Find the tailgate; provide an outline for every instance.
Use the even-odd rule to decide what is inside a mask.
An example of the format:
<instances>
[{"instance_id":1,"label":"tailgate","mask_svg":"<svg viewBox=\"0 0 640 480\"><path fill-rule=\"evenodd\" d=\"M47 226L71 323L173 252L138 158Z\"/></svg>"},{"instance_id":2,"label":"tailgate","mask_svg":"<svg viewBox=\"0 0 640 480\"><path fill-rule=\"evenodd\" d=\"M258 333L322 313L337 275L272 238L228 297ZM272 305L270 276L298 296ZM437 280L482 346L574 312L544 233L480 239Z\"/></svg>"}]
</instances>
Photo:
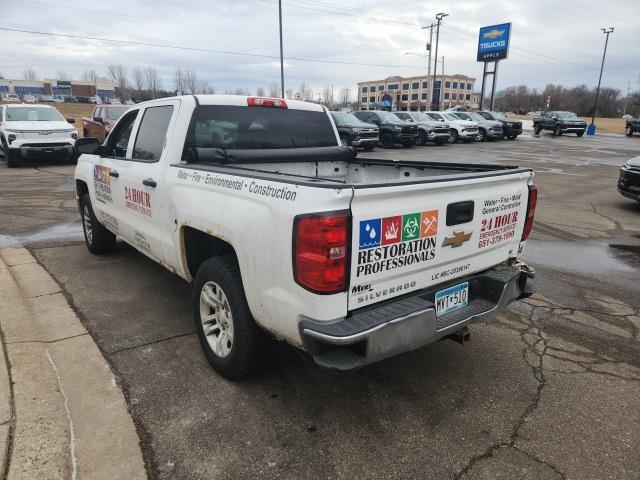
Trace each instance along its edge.
<instances>
[{"instance_id":1,"label":"tailgate","mask_svg":"<svg viewBox=\"0 0 640 480\"><path fill-rule=\"evenodd\" d=\"M530 171L519 170L513 173L448 181L355 189L351 207L353 219L352 249L349 296L349 311L358 308L487 269L517 255L525 221L528 198L528 182L533 177Z\"/></svg>"}]
</instances>

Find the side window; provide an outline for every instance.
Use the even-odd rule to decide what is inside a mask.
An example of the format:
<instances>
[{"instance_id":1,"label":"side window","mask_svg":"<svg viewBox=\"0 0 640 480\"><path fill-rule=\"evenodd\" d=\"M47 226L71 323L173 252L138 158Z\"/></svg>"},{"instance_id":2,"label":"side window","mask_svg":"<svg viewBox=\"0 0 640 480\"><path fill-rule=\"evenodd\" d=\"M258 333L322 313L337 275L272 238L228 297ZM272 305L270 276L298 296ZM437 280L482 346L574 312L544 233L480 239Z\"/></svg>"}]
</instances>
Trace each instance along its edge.
<instances>
[{"instance_id":1,"label":"side window","mask_svg":"<svg viewBox=\"0 0 640 480\"><path fill-rule=\"evenodd\" d=\"M138 109L122 117L108 137L107 150L107 156L125 159L134 123L138 114Z\"/></svg>"},{"instance_id":2,"label":"side window","mask_svg":"<svg viewBox=\"0 0 640 480\"><path fill-rule=\"evenodd\" d=\"M98 117L102 117L102 108L96 108L95 112L93 116L94 118Z\"/></svg>"},{"instance_id":3,"label":"side window","mask_svg":"<svg viewBox=\"0 0 640 480\"><path fill-rule=\"evenodd\" d=\"M164 105L166 106L150 107L145 110L137 135L133 152L133 159L149 162L157 162L160 158L164 145L168 127L173 113L173 105ZM260 125L252 125L253 128L259 129Z\"/></svg>"}]
</instances>

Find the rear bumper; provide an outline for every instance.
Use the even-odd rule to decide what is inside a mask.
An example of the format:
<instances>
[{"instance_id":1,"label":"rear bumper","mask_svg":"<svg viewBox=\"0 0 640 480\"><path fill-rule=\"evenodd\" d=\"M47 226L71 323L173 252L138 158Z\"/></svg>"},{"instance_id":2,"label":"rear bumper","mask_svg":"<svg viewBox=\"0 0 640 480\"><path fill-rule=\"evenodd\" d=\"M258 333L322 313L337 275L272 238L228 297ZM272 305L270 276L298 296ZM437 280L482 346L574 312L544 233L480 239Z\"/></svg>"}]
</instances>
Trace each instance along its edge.
<instances>
[{"instance_id":1,"label":"rear bumper","mask_svg":"<svg viewBox=\"0 0 640 480\"><path fill-rule=\"evenodd\" d=\"M300 324L300 330L305 348L319 366L337 370L349 370L361 367L401 353L413 350L434 342L460 330L470 323L487 322L514 300L532 295L535 289L533 281L535 275L534 270L523 264L498 271L486 271L418 292L383 305L354 312L351 316L330 324L321 324L305 318ZM434 299L436 291L465 282L469 282L469 305L459 310L437 317L435 311Z\"/></svg>"}]
</instances>

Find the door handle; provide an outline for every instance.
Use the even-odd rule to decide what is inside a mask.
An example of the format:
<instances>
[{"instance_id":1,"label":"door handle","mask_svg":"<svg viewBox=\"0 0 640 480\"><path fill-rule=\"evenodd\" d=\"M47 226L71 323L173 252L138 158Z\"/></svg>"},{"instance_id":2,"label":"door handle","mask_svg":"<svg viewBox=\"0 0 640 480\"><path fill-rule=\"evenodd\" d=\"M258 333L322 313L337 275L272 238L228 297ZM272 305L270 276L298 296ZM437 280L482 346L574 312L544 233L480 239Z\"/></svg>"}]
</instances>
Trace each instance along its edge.
<instances>
[{"instance_id":1,"label":"door handle","mask_svg":"<svg viewBox=\"0 0 640 480\"><path fill-rule=\"evenodd\" d=\"M151 178L147 178L142 181L143 185L144 185L155 188L157 185L156 181Z\"/></svg>"},{"instance_id":2,"label":"door handle","mask_svg":"<svg viewBox=\"0 0 640 480\"><path fill-rule=\"evenodd\" d=\"M119 177L119 173L117 171L113 170L109 171L109 173L111 177L117 178Z\"/></svg>"}]
</instances>

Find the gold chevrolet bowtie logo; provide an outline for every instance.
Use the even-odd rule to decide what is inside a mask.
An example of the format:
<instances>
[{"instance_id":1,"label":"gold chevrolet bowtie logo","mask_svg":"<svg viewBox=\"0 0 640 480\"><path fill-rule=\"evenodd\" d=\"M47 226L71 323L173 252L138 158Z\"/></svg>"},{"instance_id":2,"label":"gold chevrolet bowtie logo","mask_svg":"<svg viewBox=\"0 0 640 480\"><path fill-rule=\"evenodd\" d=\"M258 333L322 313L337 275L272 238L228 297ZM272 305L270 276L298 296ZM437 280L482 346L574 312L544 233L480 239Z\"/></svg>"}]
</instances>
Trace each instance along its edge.
<instances>
[{"instance_id":1,"label":"gold chevrolet bowtie logo","mask_svg":"<svg viewBox=\"0 0 640 480\"><path fill-rule=\"evenodd\" d=\"M442 246L451 246L455 248L460 246L471 238L472 232L466 233L464 231L456 232L454 231L453 235L446 237L445 238Z\"/></svg>"},{"instance_id":2,"label":"gold chevrolet bowtie logo","mask_svg":"<svg viewBox=\"0 0 640 480\"><path fill-rule=\"evenodd\" d=\"M494 29L490 31L483 34L483 38L487 38L494 39L504 34L505 30L502 30Z\"/></svg>"}]
</instances>

